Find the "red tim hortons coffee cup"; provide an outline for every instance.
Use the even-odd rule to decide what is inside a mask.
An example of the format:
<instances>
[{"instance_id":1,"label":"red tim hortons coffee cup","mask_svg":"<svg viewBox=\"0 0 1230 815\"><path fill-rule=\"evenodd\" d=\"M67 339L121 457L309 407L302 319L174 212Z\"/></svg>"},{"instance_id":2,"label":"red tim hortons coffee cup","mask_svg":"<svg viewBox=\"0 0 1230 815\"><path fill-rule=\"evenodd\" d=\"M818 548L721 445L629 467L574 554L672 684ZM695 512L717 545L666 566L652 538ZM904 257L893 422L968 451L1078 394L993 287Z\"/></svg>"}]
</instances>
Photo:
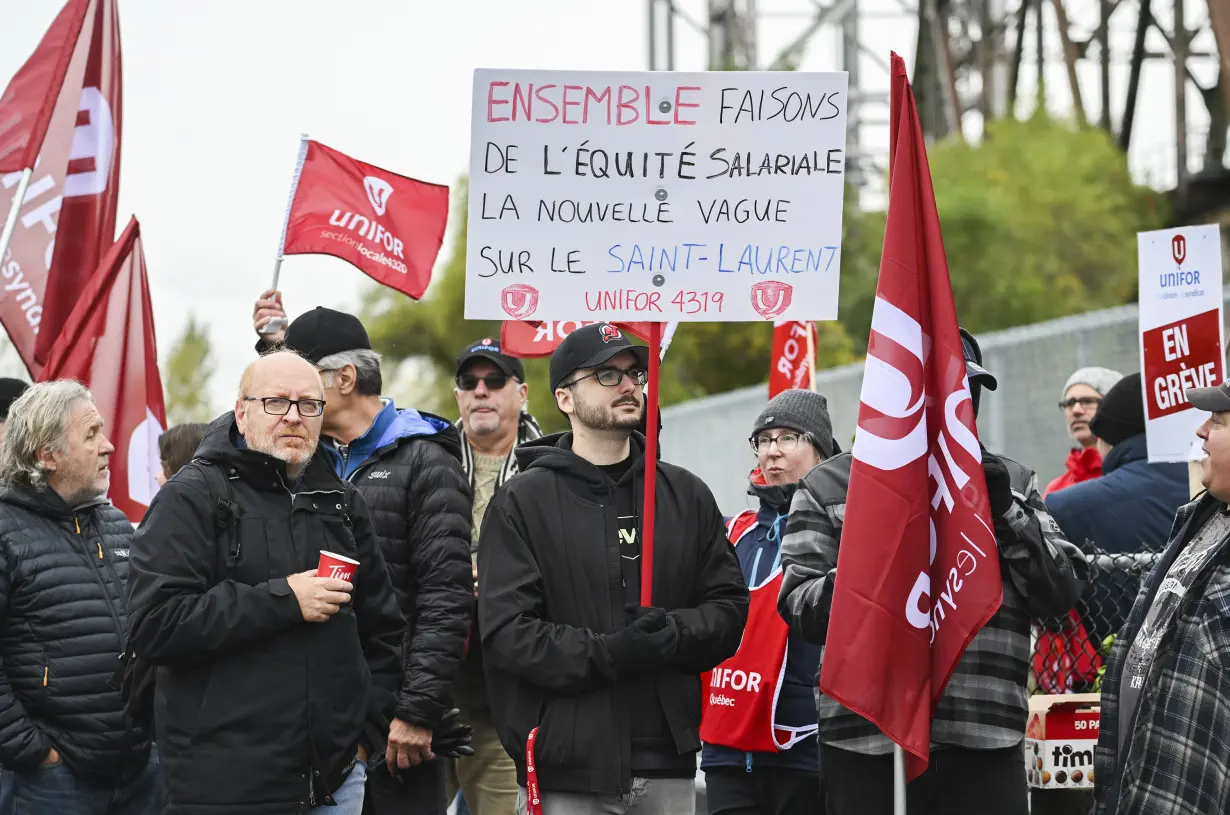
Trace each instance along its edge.
<instances>
[{"instance_id":1,"label":"red tim hortons coffee cup","mask_svg":"<svg viewBox=\"0 0 1230 815\"><path fill-rule=\"evenodd\" d=\"M356 570L359 563L351 558L321 550L317 574L318 577L338 578L347 582L352 582Z\"/></svg>"}]
</instances>

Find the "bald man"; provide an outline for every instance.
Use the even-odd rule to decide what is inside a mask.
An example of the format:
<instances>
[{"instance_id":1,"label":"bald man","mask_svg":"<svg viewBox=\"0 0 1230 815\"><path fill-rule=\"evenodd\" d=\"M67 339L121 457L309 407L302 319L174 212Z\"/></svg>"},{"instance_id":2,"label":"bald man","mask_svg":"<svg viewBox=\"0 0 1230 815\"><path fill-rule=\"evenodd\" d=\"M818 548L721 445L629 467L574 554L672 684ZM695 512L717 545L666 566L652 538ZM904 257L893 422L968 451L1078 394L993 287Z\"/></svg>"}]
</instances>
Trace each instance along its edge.
<instances>
[{"instance_id":1,"label":"bald man","mask_svg":"<svg viewBox=\"0 0 1230 815\"><path fill-rule=\"evenodd\" d=\"M337 476L324 451L318 449L325 393L317 368L292 352L277 352L255 361L244 373L233 411L212 422L195 461L178 472L159 492L132 544L130 588L131 650L158 666L154 721L167 786L167 815L208 813L360 815L369 753L383 742L400 677L400 639L404 626L366 508L356 490ZM358 563L350 579L315 576L323 551Z\"/></svg>"}]
</instances>

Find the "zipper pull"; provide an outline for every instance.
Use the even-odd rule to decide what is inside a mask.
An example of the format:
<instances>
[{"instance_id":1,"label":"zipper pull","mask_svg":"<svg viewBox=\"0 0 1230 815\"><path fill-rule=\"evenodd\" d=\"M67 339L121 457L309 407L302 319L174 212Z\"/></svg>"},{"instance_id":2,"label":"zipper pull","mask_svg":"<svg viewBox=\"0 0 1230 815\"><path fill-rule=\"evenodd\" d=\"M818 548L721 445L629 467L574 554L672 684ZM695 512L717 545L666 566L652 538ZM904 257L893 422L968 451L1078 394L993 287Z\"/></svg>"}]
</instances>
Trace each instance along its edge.
<instances>
[{"instance_id":1,"label":"zipper pull","mask_svg":"<svg viewBox=\"0 0 1230 815\"><path fill-rule=\"evenodd\" d=\"M74 514L74 521L76 530L76 534L81 535L81 530L78 517Z\"/></svg>"},{"instance_id":2,"label":"zipper pull","mask_svg":"<svg viewBox=\"0 0 1230 815\"><path fill-rule=\"evenodd\" d=\"M49 666L45 665L42 686L47 688L49 677Z\"/></svg>"},{"instance_id":3,"label":"zipper pull","mask_svg":"<svg viewBox=\"0 0 1230 815\"><path fill-rule=\"evenodd\" d=\"M101 542L97 541L96 543L98 551L98 556L99 560L103 560L104 558L103 550L101 546Z\"/></svg>"},{"instance_id":4,"label":"zipper pull","mask_svg":"<svg viewBox=\"0 0 1230 815\"><path fill-rule=\"evenodd\" d=\"M747 752L745 760L745 771L748 773L752 773L753 755L751 752Z\"/></svg>"}]
</instances>

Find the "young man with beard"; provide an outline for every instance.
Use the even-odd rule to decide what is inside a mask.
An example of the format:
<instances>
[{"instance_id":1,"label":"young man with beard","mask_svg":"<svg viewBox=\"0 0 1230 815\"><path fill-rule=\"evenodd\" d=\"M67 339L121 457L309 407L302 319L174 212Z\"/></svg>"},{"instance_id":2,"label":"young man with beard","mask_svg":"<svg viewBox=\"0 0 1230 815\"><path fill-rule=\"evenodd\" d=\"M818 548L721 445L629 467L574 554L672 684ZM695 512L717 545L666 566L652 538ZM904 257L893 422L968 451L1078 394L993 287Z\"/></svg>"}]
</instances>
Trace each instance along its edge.
<instances>
[{"instance_id":1,"label":"young man with beard","mask_svg":"<svg viewBox=\"0 0 1230 815\"><path fill-rule=\"evenodd\" d=\"M698 676L737 651L747 613L748 593L711 492L697 477L679 467L658 462L652 604L640 606L644 437L633 430L642 420L648 349L633 345L612 324L598 323L574 330L551 356L550 379L558 407L570 422L572 431L545 437L516 449L522 472L497 492L488 508L479 544L479 611L491 707L501 741L517 765L521 812L527 809L525 784L533 780L545 815L611 812L681 815L693 812L701 689Z\"/></svg>"},{"instance_id":2,"label":"young man with beard","mask_svg":"<svg viewBox=\"0 0 1230 815\"><path fill-rule=\"evenodd\" d=\"M158 492L132 545L132 651L157 666L154 712L168 795L167 815L206 813L356 815L362 810L367 756L382 745L401 672L399 653L404 627L366 505L356 489L336 476L329 453L318 447L326 392L314 365L285 350L258 359L244 372L233 412L214 421L197 453L201 460L184 468ZM323 550L358 562L350 581L316 575Z\"/></svg>"},{"instance_id":3,"label":"young man with beard","mask_svg":"<svg viewBox=\"0 0 1230 815\"><path fill-rule=\"evenodd\" d=\"M727 530L752 597L746 631L737 654L712 672L707 693L720 698L722 704L706 704L700 733L704 746L701 768L705 772L709 815L812 815L821 809L820 770L816 737L815 687L821 649L791 631L775 609L782 578L780 546L796 485L819 462L832 456L837 448L825 397L812 391L791 388L776 395L756 418L749 441L758 460L747 491L759 501L758 510L746 510L728 521Z\"/></svg>"},{"instance_id":4,"label":"young man with beard","mask_svg":"<svg viewBox=\"0 0 1230 815\"><path fill-rule=\"evenodd\" d=\"M519 471L513 447L541 437L541 429L527 410L528 388L522 361L502 353L499 341L488 337L467 344L458 355L455 373L455 394L460 416L456 426L462 434L462 461L473 495L471 550L476 595L479 532L489 503L498 488ZM453 760L449 774L450 801L460 788L471 815L506 815L515 808L517 796L515 765L501 744L490 716L483 667L481 639L475 622L461 671L455 684L457 705L473 729L473 756Z\"/></svg>"}]
</instances>

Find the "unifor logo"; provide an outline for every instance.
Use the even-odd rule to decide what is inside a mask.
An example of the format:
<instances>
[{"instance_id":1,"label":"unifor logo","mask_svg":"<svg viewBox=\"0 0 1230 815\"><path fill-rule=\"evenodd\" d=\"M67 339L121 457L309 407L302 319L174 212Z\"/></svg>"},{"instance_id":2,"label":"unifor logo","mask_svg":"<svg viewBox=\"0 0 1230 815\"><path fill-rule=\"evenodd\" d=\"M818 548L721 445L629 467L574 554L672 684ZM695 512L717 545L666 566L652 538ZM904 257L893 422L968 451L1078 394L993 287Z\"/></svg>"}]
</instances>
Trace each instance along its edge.
<instances>
[{"instance_id":1,"label":"unifor logo","mask_svg":"<svg viewBox=\"0 0 1230 815\"><path fill-rule=\"evenodd\" d=\"M920 325L912 316L878 296L874 303L870 339L860 400L865 410L860 410L853 452L854 458L884 471L898 470L928 453L928 441L925 409L923 333Z\"/></svg>"},{"instance_id":2,"label":"unifor logo","mask_svg":"<svg viewBox=\"0 0 1230 815\"><path fill-rule=\"evenodd\" d=\"M792 285L775 281L764 281L751 286L751 302L757 313L767 320L772 320L784 313L792 301Z\"/></svg>"},{"instance_id":3,"label":"unifor logo","mask_svg":"<svg viewBox=\"0 0 1230 815\"><path fill-rule=\"evenodd\" d=\"M388 201L393 190L392 186L382 179L374 176L365 176L364 181L364 186L369 202L377 216L384 216L386 212Z\"/></svg>"},{"instance_id":4,"label":"unifor logo","mask_svg":"<svg viewBox=\"0 0 1230 815\"><path fill-rule=\"evenodd\" d=\"M539 292L534 287L523 284L514 284L504 288L501 293L500 300L501 306L505 312L515 319L523 319L535 312L539 298Z\"/></svg>"},{"instance_id":5,"label":"unifor logo","mask_svg":"<svg viewBox=\"0 0 1230 815\"><path fill-rule=\"evenodd\" d=\"M1172 237L1172 255L1176 264L1181 265L1186 257L1186 242L1185 237L1181 234L1177 234Z\"/></svg>"}]
</instances>

